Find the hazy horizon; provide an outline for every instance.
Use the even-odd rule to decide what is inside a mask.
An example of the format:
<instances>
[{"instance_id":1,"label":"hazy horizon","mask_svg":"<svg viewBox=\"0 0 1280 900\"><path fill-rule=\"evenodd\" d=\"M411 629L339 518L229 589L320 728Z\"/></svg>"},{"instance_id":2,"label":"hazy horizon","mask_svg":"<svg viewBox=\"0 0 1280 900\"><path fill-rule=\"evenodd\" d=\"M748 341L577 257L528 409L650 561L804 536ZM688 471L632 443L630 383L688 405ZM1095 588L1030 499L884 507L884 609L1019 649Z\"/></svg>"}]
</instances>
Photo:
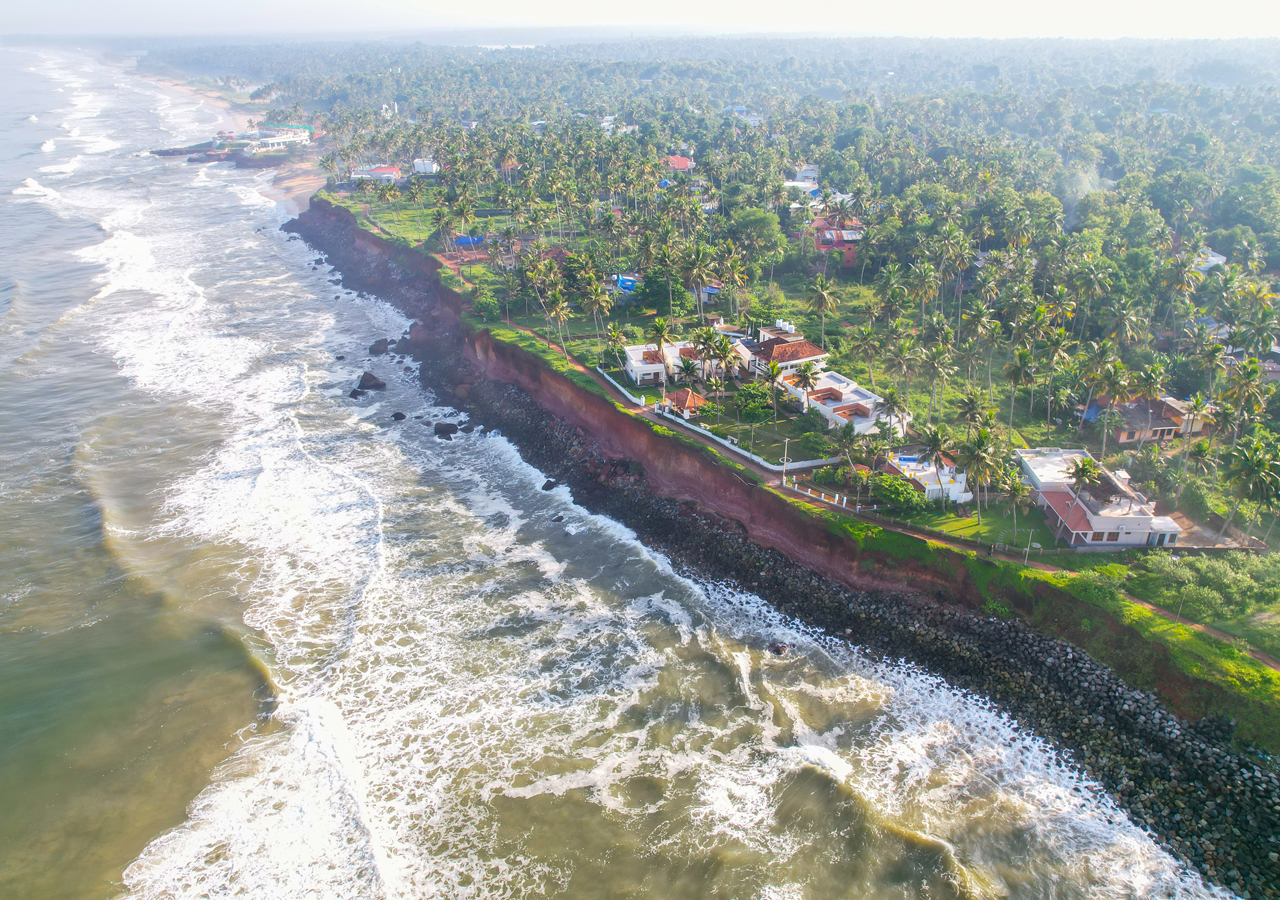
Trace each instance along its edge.
<instances>
[{"instance_id":1,"label":"hazy horizon","mask_svg":"<svg viewBox=\"0 0 1280 900\"><path fill-rule=\"evenodd\" d=\"M477 41L494 34L568 30L610 36L743 35L936 38L1209 39L1280 38L1280 7L1230 0L1212 6L1212 16L1202 4L1179 0L1161 5L1158 10L1146 3L1087 0L1070 5L1070 16L1063 17L1063 7L1013 6L992 0L960 4L923 0L883 7L858 8L831 0L817 0L805 7L802 19L772 5L711 0L693 9L674 0L657 0L646 5L643 17L632 8L606 8L576 0L558 0L533 6L506 0L494 0L475 12L436 0L372 0L363 4L344 0L318 0L305 6L293 0L229 0L215 9L175 6L150 0L108 6L83 0L55 0L9 12L0 33L10 36L113 37L202 37L413 38L427 40L474 33Z\"/></svg>"}]
</instances>

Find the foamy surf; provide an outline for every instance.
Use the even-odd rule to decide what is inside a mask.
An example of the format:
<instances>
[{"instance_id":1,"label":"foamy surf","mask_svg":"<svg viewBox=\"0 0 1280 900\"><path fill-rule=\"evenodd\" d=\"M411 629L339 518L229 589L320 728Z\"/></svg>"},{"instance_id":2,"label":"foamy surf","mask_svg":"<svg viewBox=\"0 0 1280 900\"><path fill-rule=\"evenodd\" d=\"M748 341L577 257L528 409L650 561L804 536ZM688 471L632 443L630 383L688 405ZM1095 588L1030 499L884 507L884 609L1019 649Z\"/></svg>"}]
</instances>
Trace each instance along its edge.
<instances>
[{"instance_id":1,"label":"foamy surf","mask_svg":"<svg viewBox=\"0 0 1280 900\"><path fill-rule=\"evenodd\" d=\"M13 193L108 232L74 259L99 271L93 302L62 325L78 327L131 387L130 403L172 411L176 436L188 416L217 429L218 441L154 488L165 500L156 521L129 531L130 542L180 542L236 561L207 591L234 598L280 699L271 721L246 733L189 808L187 822L152 840L124 876L127 897L515 897L571 895L798 897L1011 896L1044 897L1225 896L1179 868L1091 782L1001 712L919 669L885 663L778 614L749 591L683 577L620 524L578 508L565 488L541 492L542 477L501 436L463 435L441 443L421 423L460 417L426 398L396 360L365 356L373 339L401 334L408 321L378 300L334 298L325 272L308 272L314 253L269 231L278 214L257 192L264 175L219 170L216 176L139 156L89 160L54 191L31 178ZM114 129L123 100L67 81L83 108ZM365 367L387 380L388 391L355 403L344 395ZM155 105L140 91L147 115L185 129L205 114Z\"/></svg>"}]
</instances>

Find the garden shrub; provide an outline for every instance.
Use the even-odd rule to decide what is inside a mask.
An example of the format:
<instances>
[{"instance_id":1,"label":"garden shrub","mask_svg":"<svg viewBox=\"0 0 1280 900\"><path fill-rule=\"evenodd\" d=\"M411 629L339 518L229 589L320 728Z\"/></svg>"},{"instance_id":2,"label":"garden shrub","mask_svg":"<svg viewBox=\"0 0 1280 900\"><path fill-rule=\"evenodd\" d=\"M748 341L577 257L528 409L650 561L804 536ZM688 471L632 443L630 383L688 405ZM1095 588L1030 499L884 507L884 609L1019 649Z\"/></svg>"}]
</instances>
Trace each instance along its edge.
<instances>
[{"instance_id":1,"label":"garden shrub","mask_svg":"<svg viewBox=\"0 0 1280 900\"><path fill-rule=\"evenodd\" d=\"M930 505L923 492L919 491L904 478L893 475L877 475L873 481L871 492L876 501L900 510L909 514L923 511Z\"/></svg>"},{"instance_id":2,"label":"garden shrub","mask_svg":"<svg viewBox=\"0 0 1280 900\"><path fill-rule=\"evenodd\" d=\"M830 444L825 435L815 432L810 432L803 435L798 442L800 449L806 459L814 459L825 458L830 451Z\"/></svg>"}]
</instances>

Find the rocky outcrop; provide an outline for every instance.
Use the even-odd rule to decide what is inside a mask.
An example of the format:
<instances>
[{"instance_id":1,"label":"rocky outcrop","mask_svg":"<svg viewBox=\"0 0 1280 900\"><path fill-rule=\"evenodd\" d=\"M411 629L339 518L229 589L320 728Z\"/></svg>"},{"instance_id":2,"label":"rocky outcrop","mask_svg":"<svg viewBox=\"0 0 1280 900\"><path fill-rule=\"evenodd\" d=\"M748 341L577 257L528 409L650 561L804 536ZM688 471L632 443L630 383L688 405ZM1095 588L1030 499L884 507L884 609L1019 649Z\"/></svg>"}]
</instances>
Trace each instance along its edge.
<instances>
[{"instance_id":1,"label":"rocky outcrop","mask_svg":"<svg viewBox=\"0 0 1280 900\"><path fill-rule=\"evenodd\" d=\"M362 391L375 390L385 390L387 386L385 382L371 372L365 371L362 375L357 389Z\"/></svg>"}]
</instances>

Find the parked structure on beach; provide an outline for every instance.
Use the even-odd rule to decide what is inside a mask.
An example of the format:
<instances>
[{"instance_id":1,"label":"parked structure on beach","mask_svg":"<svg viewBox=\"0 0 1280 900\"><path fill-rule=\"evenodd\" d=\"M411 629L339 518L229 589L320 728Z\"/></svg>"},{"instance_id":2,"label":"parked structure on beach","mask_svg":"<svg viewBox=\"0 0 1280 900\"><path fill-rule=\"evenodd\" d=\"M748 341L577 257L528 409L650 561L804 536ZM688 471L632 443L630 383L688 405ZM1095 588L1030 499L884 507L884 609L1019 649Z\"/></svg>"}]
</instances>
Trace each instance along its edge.
<instances>
[{"instance_id":1,"label":"parked structure on beach","mask_svg":"<svg viewBox=\"0 0 1280 900\"><path fill-rule=\"evenodd\" d=\"M1047 523L1056 537L1077 548L1105 550L1147 546L1161 547L1177 545L1181 527L1170 517L1156 514L1154 503L1128 485L1128 477L1121 477L1098 466L1097 482L1091 483L1075 483L1072 473L1078 460L1093 459L1087 450L1079 449L1038 448L1017 450L1016 454L1026 483L1033 489L1033 498L1045 514Z\"/></svg>"}]
</instances>

